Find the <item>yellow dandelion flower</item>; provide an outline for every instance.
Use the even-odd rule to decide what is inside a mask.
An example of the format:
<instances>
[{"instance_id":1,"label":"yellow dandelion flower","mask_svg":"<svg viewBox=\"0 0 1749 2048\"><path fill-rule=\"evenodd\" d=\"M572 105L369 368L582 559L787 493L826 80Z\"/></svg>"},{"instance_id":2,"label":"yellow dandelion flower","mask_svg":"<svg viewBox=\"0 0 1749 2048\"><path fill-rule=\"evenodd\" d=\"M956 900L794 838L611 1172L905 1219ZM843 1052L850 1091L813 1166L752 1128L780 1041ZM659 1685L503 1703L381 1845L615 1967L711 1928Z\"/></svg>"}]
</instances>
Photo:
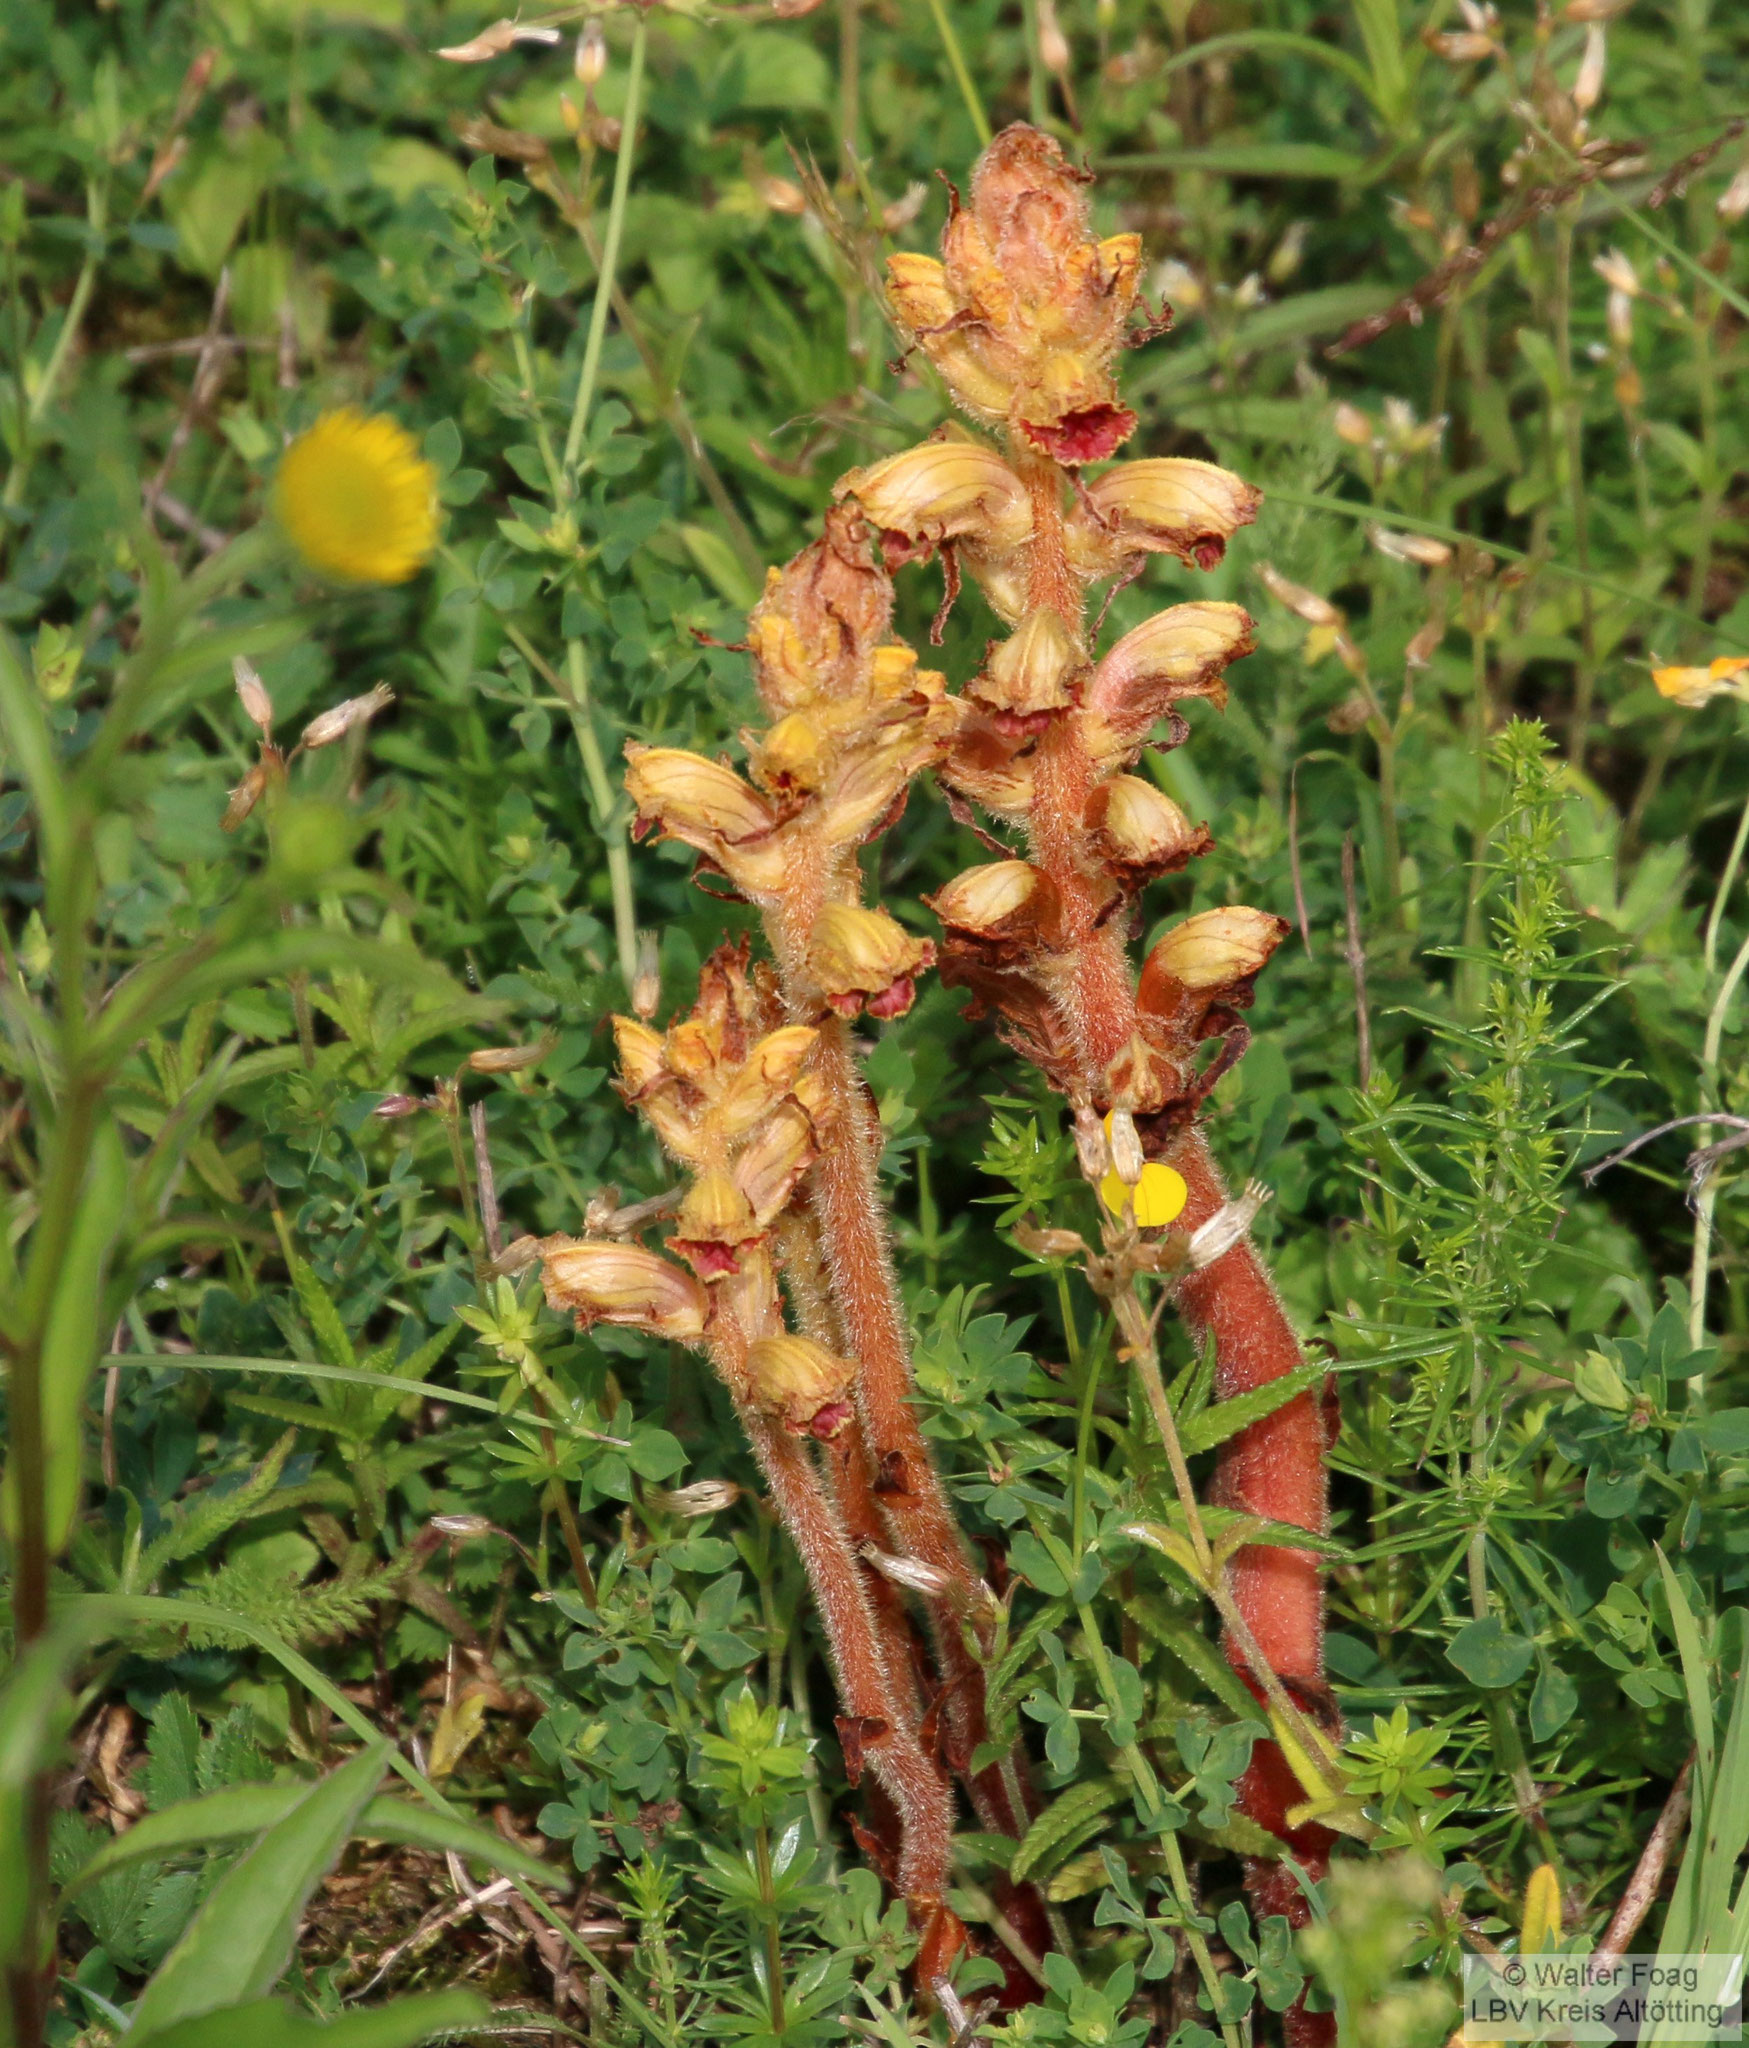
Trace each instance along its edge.
<instances>
[{"instance_id":1,"label":"yellow dandelion flower","mask_svg":"<svg viewBox=\"0 0 1749 2048\"><path fill-rule=\"evenodd\" d=\"M413 576L432 554L437 538L436 473L420 454L414 438L395 420L348 407L325 414L286 448L274 483L273 507L285 535L308 566L333 581L349 584L402 582Z\"/></svg>"},{"instance_id":2,"label":"yellow dandelion flower","mask_svg":"<svg viewBox=\"0 0 1749 2048\"><path fill-rule=\"evenodd\" d=\"M1653 681L1660 694L1685 708L1698 708L1720 694L1745 695L1749 686L1738 680L1749 668L1749 657L1718 657L1705 667L1672 666L1653 670Z\"/></svg>"}]
</instances>

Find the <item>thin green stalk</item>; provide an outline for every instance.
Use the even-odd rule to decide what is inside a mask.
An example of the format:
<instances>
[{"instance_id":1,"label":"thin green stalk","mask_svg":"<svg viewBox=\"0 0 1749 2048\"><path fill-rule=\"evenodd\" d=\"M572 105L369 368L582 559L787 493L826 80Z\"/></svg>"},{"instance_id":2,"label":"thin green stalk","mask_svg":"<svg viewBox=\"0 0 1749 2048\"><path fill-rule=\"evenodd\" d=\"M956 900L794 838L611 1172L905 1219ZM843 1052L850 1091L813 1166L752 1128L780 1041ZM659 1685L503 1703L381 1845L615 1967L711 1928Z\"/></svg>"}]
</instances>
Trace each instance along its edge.
<instances>
[{"instance_id":1,"label":"thin green stalk","mask_svg":"<svg viewBox=\"0 0 1749 2048\"><path fill-rule=\"evenodd\" d=\"M1569 208L1557 220L1554 306L1556 359L1561 373L1560 407L1574 548L1580 571L1590 573L1589 512L1583 465L1583 411L1574 374L1571 338L1571 274L1575 215ZM1581 653L1568 736L1568 759L1583 767L1594 700L1598 663L1595 617L1590 586L1581 583Z\"/></svg>"},{"instance_id":2,"label":"thin green stalk","mask_svg":"<svg viewBox=\"0 0 1749 2048\"><path fill-rule=\"evenodd\" d=\"M776 1911L775 1890L768 1825L762 1819L755 1829L755 1861L762 1905L763 1933L771 2030L780 2039L787 2026L780 1932Z\"/></svg>"},{"instance_id":3,"label":"thin green stalk","mask_svg":"<svg viewBox=\"0 0 1749 2048\"><path fill-rule=\"evenodd\" d=\"M1028 117L1034 126L1043 127L1047 121L1049 112L1048 91L1041 54L1039 33L1038 0L1023 0L1023 33L1025 38L1028 74Z\"/></svg>"},{"instance_id":4,"label":"thin green stalk","mask_svg":"<svg viewBox=\"0 0 1749 2048\"><path fill-rule=\"evenodd\" d=\"M1691 1348L1698 1349L1704 1344L1713 1221L1717 1203L1718 1173L1709 1174L1696 1199L1691 1262L1689 1336ZM1723 1030L1728 1010L1749 963L1749 938L1745 938L1727 971L1708 1017L1703 1047L1700 1107L1704 1112L1718 1108L1718 1071ZM1703 1146L1711 1142L1712 1127L1704 1124L1697 1129L1697 1141Z\"/></svg>"},{"instance_id":5,"label":"thin green stalk","mask_svg":"<svg viewBox=\"0 0 1749 2048\"><path fill-rule=\"evenodd\" d=\"M950 67L958 86L981 147L987 146L992 138L992 130L980 96L970 74L958 39L942 0L929 0L930 8Z\"/></svg>"},{"instance_id":6,"label":"thin green stalk","mask_svg":"<svg viewBox=\"0 0 1749 2048\"><path fill-rule=\"evenodd\" d=\"M605 852L614 916L617 958L627 991L631 989L637 958L637 930L631 866L623 825L614 823L618 804L594 721L588 685L585 651L579 639L566 642L568 676L560 676L513 621L504 617L500 621L509 640L552 689L566 709L583 762L587 791ZM457 557L450 557L464 573L470 573Z\"/></svg>"},{"instance_id":7,"label":"thin green stalk","mask_svg":"<svg viewBox=\"0 0 1749 2048\"><path fill-rule=\"evenodd\" d=\"M862 0L840 0L839 31L839 133L845 182L853 182L855 162L860 153L860 52Z\"/></svg>"},{"instance_id":8,"label":"thin green stalk","mask_svg":"<svg viewBox=\"0 0 1749 2048\"><path fill-rule=\"evenodd\" d=\"M1118 1747L1118 1753L1130 1771L1149 1822L1158 1828L1176 1900L1184 1916L1183 1931L1214 2009L1219 2010L1220 1981L1202 1933L1189 1923L1194 1912L1194 1899L1175 1833L1164 1826L1165 1801L1154 1770L1134 1738ZM1107 1650L1090 1607L1078 1602L1077 1611L1101 1696L1113 1717L1122 1713ZM1222 2023L1222 2036L1227 2048L1240 2048L1239 2030L1232 2022Z\"/></svg>"},{"instance_id":9,"label":"thin green stalk","mask_svg":"<svg viewBox=\"0 0 1749 2048\"><path fill-rule=\"evenodd\" d=\"M563 473L568 489L573 490L597 380L607 318L613 292L637 135L648 34L648 16L639 10L630 54L626 96L605 240L581 371L564 453Z\"/></svg>"},{"instance_id":10,"label":"thin green stalk","mask_svg":"<svg viewBox=\"0 0 1749 2048\"><path fill-rule=\"evenodd\" d=\"M1730 851L1710 909L1704 933L1703 960L1706 975L1709 981L1716 968L1718 934L1724 910L1735 881L1749 838L1749 801L1745 801Z\"/></svg>"},{"instance_id":11,"label":"thin green stalk","mask_svg":"<svg viewBox=\"0 0 1749 2048\"><path fill-rule=\"evenodd\" d=\"M88 306L102 258L104 233L107 223L107 180L95 179L87 185L87 221L93 239L77 277L56 341L35 393L23 415L23 433L0 502L8 507L20 504L34 454L34 430L52 402Z\"/></svg>"},{"instance_id":12,"label":"thin green stalk","mask_svg":"<svg viewBox=\"0 0 1749 2048\"><path fill-rule=\"evenodd\" d=\"M1749 637L1732 638L1724 628L1710 625L1683 607L1628 588L1603 575L1578 569L1555 558L1529 554L1490 537L1486 544L1488 554L1586 585L1634 608L1664 615L1741 652L1749 652ZM1381 515L1379 506L1313 492L1301 492L1271 483L1265 487L1266 502L1276 505L1330 513L1357 521L1376 521ZM1383 515L1391 526L1445 540L1455 546L1474 544L1475 536L1443 523L1392 509Z\"/></svg>"}]
</instances>

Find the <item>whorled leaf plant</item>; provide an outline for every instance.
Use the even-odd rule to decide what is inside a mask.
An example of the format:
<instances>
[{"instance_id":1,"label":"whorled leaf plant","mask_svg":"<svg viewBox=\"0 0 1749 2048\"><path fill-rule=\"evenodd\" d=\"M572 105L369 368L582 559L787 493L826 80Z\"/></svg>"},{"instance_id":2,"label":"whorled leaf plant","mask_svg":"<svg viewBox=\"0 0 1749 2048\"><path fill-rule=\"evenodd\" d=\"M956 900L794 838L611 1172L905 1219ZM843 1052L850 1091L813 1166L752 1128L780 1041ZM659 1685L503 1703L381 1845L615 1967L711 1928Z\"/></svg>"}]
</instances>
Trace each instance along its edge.
<instances>
[{"instance_id":1,"label":"whorled leaf plant","mask_svg":"<svg viewBox=\"0 0 1749 2048\"><path fill-rule=\"evenodd\" d=\"M954 195L941 259L901 254L889 264L892 316L988 438L956 428L842 479L820 539L769 580L748 641L768 724L745 734L749 775L688 752L630 746L627 784L642 823L692 846L761 912L772 965L726 947L706 966L697 1007L665 1033L617 1019L623 1091L690 1174L667 1245L691 1270L613 1237L542 1242L548 1297L580 1318L647 1326L702 1348L730 1390L811 1578L841 1683L847 1764L866 1762L898 1813L896 1878L924 1935L923 1982L945 1970L964 1935L943 1901L953 1820L940 1750L986 1828L1021 1835L1032 1807L1022 1758L989 1759L980 1658L992 1616L912 1409L909 1353L876 1179L881 1134L855 1066L849 1020L902 1014L936 949L863 901L858 849L893 822L915 777L931 768L967 823L977 809L1025 843L939 891L943 971L1065 1098L1107 1221L1099 1253L1058 1231L1045 1251L1083 1256L1143 1383L1184 1499L1187 1565L1221 1610L1229 1651L1296 1760L1263 1743L1242 1786L1242 1809L1317 1875L1333 1837L1312 1817L1334 1726L1322 1659L1322 1595L1314 1552L1277 1544L1213 1548L1197 1511L1156 1360L1146 1289L1166 1285L1194 1331L1211 1339L1223 1398L1282 1384L1287 1397L1224 1446L1215 1493L1243 1534L1266 1522L1325 1528L1325 1422L1320 1390L1246 1232L1256 1197L1231 1204L1198 1124L1201 1104L1244 1047L1252 982L1288 927L1244 906L1202 913L1168 932L1136 972L1128 942L1139 891L1208 849L1210 836L1133 769L1144 747L1187 739L1180 701L1223 698L1226 665L1250 649L1250 620L1237 605L1202 601L1167 608L1096 656L1089 591L1134 579L1154 552L1210 567L1259 504L1255 490L1211 463L1151 459L1103 468L1136 426L1113 381L1113 360L1164 323L1136 322L1139 237L1092 238L1083 177L1040 131L1018 124L997 137L975 169L969 206ZM957 697L891 633L892 570L940 557L950 603L966 570L1010 629ZM935 1698L924 1699L894 1578L920 1592L932 1625ZM1249 1873L1258 1910L1303 1917L1297 1881L1280 1863ZM1321 2039L1328 2019L1295 2012L1295 2042ZM1025 1895L1006 1900L1012 1922L1033 1931Z\"/></svg>"}]
</instances>

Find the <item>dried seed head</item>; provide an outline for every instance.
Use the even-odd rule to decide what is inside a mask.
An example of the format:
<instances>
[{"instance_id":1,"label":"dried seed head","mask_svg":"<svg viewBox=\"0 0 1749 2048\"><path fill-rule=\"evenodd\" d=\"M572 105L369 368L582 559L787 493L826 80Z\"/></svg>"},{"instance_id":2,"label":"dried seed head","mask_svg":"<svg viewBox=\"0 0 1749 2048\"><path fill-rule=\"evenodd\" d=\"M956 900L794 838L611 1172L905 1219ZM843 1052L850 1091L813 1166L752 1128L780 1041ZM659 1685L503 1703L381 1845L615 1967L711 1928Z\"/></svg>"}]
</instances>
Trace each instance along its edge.
<instances>
[{"instance_id":1,"label":"dried seed head","mask_svg":"<svg viewBox=\"0 0 1749 2048\"><path fill-rule=\"evenodd\" d=\"M1332 419L1337 436L1352 446L1367 447L1372 444L1374 429L1370 417L1362 410L1344 401L1336 406Z\"/></svg>"},{"instance_id":2,"label":"dried seed head","mask_svg":"<svg viewBox=\"0 0 1749 2048\"><path fill-rule=\"evenodd\" d=\"M252 813L277 775L278 758L276 754L271 762L265 757L251 767L237 786L230 792L227 807L221 819L221 828L227 832L236 831ZM264 749L264 755L272 750Z\"/></svg>"},{"instance_id":3,"label":"dried seed head","mask_svg":"<svg viewBox=\"0 0 1749 2048\"><path fill-rule=\"evenodd\" d=\"M862 1562L892 1583L937 1599L949 1592L951 1583L944 1572L918 1559L885 1553L871 1542L866 1541L857 1547Z\"/></svg>"},{"instance_id":4,"label":"dried seed head","mask_svg":"<svg viewBox=\"0 0 1749 2048\"><path fill-rule=\"evenodd\" d=\"M1606 64L1606 32L1601 23L1593 22L1588 28L1582 60L1571 94L1574 106L1582 114L1589 112L1602 94Z\"/></svg>"},{"instance_id":5,"label":"dried seed head","mask_svg":"<svg viewBox=\"0 0 1749 2048\"><path fill-rule=\"evenodd\" d=\"M1112 1162L1112 1171L1126 1187L1134 1186L1140 1179L1146 1162L1132 1113L1120 1107L1108 1115L1105 1124Z\"/></svg>"},{"instance_id":6,"label":"dried seed head","mask_svg":"<svg viewBox=\"0 0 1749 2048\"><path fill-rule=\"evenodd\" d=\"M1190 1236L1189 1262L1193 1270L1206 1267L1229 1251L1247 1235L1256 1216L1270 1198L1270 1189L1255 1180L1248 1184L1243 1196L1225 1204Z\"/></svg>"},{"instance_id":7,"label":"dried seed head","mask_svg":"<svg viewBox=\"0 0 1749 2048\"><path fill-rule=\"evenodd\" d=\"M271 696L258 673L246 659L240 655L233 658L233 672L236 690L246 714L265 739L270 737L275 714Z\"/></svg>"},{"instance_id":8,"label":"dried seed head","mask_svg":"<svg viewBox=\"0 0 1749 2048\"><path fill-rule=\"evenodd\" d=\"M1367 536L1370 544L1380 553L1391 559L1421 567L1438 567L1450 562L1453 551L1449 545L1431 536L1391 531L1375 525L1368 525Z\"/></svg>"},{"instance_id":9,"label":"dried seed head","mask_svg":"<svg viewBox=\"0 0 1749 2048\"><path fill-rule=\"evenodd\" d=\"M653 1019L660 1005L661 985L659 944L656 933L647 930L638 932L636 954L630 995L634 1013L641 1020Z\"/></svg>"},{"instance_id":10,"label":"dried seed head","mask_svg":"<svg viewBox=\"0 0 1749 2048\"><path fill-rule=\"evenodd\" d=\"M914 939L883 910L834 903L821 912L808 941L808 964L829 1005L842 1015L853 1016L866 1007L870 1015L885 1018L905 1014L915 997L915 975L933 963L934 951L931 941Z\"/></svg>"},{"instance_id":11,"label":"dried seed head","mask_svg":"<svg viewBox=\"0 0 1749 2048\"><path fill-rule=\"evenodd\" d=\"M720 1479L694 1481L679 1489L646 1488L644 1495L645 1504L657 1512L685 1519L696 1518L725 1511L742 1497L743 1489L734 1482Z\"/></svg>"},{"instance_id":12,"label":"dried seed head","mask_svg":"<svg viewBox=\"0 0 1749 2048\"><path fill-rule=\"evenodd\" d=\"M1079 1233L1069 1230L1021 1225L1015 1228L1013 1233L1016 1243L1033 1258L1043 1260L1086 1258L1089 1249Z\"/></svg>"},{"instance_id":13,"label":"dried seed head","mask_svg":"<svg viewBox=\"0 0 1749 2048\"><path fill-rule=\"evenodd\" d=\"M521 1071L538 1063L552 1050L553 1041L547 1040L533 1045L497 1047L478 1050L467 1056L466 1065L472 1072L491 1074Z\"/></svg>"},{"instance_id":14,"label":"dried seed head","mask_svg":"<svg viewBox=\"0 0 1749 2048\"><path fill-rule=\"evenodd\" d=\"M1073 1120L1073 1132L1078 1161L1084 1177L1097 1184L1112 1170L1111 1152L1104 1122L1092 1108L1084 1106L1076 1109Z\"/></svg>"},{"instance_id":15,"label":"dried seed head","mask_svg":"<svg viewBox=\"0 0 1749 2048\"><path fill-rule=\"evenodd\" d=\"M439 48L436 53L441 58L456 63L474 63L488 61L504 53L519 43L529 42L547 45L557 44L561 38L559 29L518 22L511 19L502 19L462 44Z\"/></svg>"},{"instance_id":16,"label":"dried seed head","mask_svg":"<svg viewBox=\"0 0 1749 2048\"><path fill-rule=\"evenodd\" d=\"M656 1254L632 1245L586 1241L560 1244L542 1253L543 1280L547 1302L555 1309L573 1313L582 1330L597 1322L644 1328L677 1341L693 1342L703 1334L709 1311L709 1296L696 1279Z\"/></svg>"},{"instance_id":17,"label":"dried seed head","mask_svg":"<svg viewBox=\"0 0 1749 2048\"><path fill-rule=\"evenodd\" d=\"M600 20L592 19L585 23L576 40L573 62L574 75L588 90L599 84L607 69L608 53L604 30Z\"/></svg>"},{"instance_id":18,"label":"dried seed head","mask_svg":"<svg viewBox=\"0 0 1749 2048\"><path fill-rule=\"evenodd\" d=\"M748 1347L745 1365L753 1405L778 1417L790 1433L826 1440L838 1434L851 1419L850 1395L857 1377L855 1365L810 1339L793 1335L761 1338Z\"/></svg>"},{"instance_id":19,"label":"dried seed head","mask_svg":"<svg viewBox=\"0 0 1749 2048\"><path fill-rule=\"evenodd\" d=\"M1283 576L1268 561L1257 565L1258 578L1273 597L1295 615L1309 624L1331 627L1340 626L1344 615L1326 599L1305 587L1292 582Z\"/></svg>"},{"instance_id":20,"label":"dried seed head","mask_svg":"<svg viewBox=\"0 0 1749 2048\"><path fill-rule=\"evenodd\" d=\"M346 700L319 715L306 726L300 738L300 745L307 750L316 750L336 743L357 727L365 725L394 700L394 693L385 684L378 684L369 693Z\"/></svg>"}]
</instances>

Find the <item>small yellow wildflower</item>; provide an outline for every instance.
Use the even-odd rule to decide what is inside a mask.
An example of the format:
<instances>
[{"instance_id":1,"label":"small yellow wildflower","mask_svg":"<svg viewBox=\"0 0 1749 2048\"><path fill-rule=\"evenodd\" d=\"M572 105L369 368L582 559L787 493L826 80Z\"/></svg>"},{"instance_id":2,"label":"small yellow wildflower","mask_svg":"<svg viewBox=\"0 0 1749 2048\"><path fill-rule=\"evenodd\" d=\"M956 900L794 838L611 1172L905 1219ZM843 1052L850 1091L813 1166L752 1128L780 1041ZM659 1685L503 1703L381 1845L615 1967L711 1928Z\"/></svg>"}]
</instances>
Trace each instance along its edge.
<instances>
[{"instance_id":1,"label":"small yellow wildflower","mask_svg":"<svg viewBox=\"0 0 1749 2048\"><path fill-rule=\"evenodd\" d=\"M1187 1204L1188 1188L1182 1176L1173 1168L1152 1160L1142 1165L1140 1178L1128 1183L1113 1165L1103 1176L1097 1189L1102 1203L1113 1215L1121 1217L1129 1204L1133 1223L1139 1228L1161 1228L1175 1221ZM1114 1116L1109 1112L1103 1120L1108 1142L1113 1139ZM1129 1142L1135 1143L1132 1129Z\"/></svg>"},{"instance_id":2,"label":"small yellow wildflower","mask_svg":"<svg viewBox=\"0 0 1749 2048\"><path fill-rule=\"evenodd\" d=\"M1736 680L1749 671L1749 657L1718 657L1705 667L1665 667L1653 671L1653 681L1660 694L1685 708L1698 708L1720 694L1744 695L1749 692L1749 684Z\"/></svg>"},{"instance_id":3,"label":"small yellow wildflower","mask_svg":"<svg viewBox=\"0 0 1749 2048\"><path fill-rule=\"evenodd\" d=\"M1148 1162L1133 1190L1133 1220L1138 1228L1158 1228L1170 1224L1182 1213L1187 1201L1188 1191L1182 1176L1174 1169L1159 1162ZM1099 1185L1100 1199L1112 1214L1121 1215L1132 1192L1114 1170L1106 1173Z\"/></svg>"},{"instance_id":4,"label":"small yellow wildflower","mask_svg":"<svg viewBox=\"0 0 1749 2048\"><path fill-rule=\"evenodd\" d=\"M325 414L286 449L273 487L274 510L287 537L308 566L333 581L349 584L402 582L413 576L433 552L437 538L436 476L410 434L393 419L347 407Z\"/></svg>"}]
</instances>

